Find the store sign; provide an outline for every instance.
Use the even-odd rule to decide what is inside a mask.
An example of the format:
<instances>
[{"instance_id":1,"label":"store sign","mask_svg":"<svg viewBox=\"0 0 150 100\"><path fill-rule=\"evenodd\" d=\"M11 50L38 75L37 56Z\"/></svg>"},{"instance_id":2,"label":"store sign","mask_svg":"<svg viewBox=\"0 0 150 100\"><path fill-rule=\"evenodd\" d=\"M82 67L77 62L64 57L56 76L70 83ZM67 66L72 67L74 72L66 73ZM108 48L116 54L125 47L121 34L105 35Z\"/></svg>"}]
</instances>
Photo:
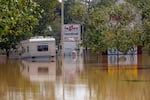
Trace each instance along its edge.
<instances>
[{"instance_id":1,"label":"store sign","mask_svg":"<svg viewBox=\"0 0 150 100\"><path fill-rule=\"evenodd\" d=\"M64 42L69 42L80 41L81 37L80 38L81 34L81 29L79 24L65 24L64 27Z\"/></svg>"}]
</instances>

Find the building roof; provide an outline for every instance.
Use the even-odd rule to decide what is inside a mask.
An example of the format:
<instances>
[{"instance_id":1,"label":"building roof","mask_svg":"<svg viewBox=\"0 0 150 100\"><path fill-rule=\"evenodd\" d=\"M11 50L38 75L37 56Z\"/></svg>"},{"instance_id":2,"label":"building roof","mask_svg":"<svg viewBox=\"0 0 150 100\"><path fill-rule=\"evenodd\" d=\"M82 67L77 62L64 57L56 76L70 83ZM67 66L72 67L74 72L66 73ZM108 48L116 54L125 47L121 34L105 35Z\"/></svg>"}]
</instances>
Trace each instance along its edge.
<instances>
[{"instance_id":1,"label":"building roof","mask_svg":"<svg viewBox=\"0 0 150 100\"><path fill-rule=\"evenodd\" d=\"M33 42L44 41L55 41L55 38L47 36L45 37L41 36L37 36L35 37L31 37L29 40L29 42Z\"/></svg>"}]
</instances>

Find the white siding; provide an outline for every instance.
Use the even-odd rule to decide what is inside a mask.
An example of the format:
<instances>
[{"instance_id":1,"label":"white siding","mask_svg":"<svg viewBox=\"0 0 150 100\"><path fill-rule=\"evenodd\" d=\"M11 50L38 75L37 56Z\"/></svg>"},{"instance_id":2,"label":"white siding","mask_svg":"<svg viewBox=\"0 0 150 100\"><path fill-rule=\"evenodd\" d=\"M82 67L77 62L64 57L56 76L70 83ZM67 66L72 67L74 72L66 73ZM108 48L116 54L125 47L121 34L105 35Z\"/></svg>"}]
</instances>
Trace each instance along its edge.
<instances>
[{"instance_id":1,"label":"white siding","mask_svg":"<svg viewBox=\"0 0 150 100\"><path fill-rule=\"evenodd\" d=\"M48 56L46 57L51 56L56 56L56 49L55 44L55 40L53 37L52 39L48 38L47 39L43 38L44 39L39 40L41 39L31 39L24 41L21 42L22 46L24 49L22 53L22 57L31 57L44 56ZM47 45L48 47L48 51L38 51L37 47L40 45ZM29 53L27 49L27 48L29 47ZM24 51L25 49L25 53Z\"/></svg>"}]
</instances>

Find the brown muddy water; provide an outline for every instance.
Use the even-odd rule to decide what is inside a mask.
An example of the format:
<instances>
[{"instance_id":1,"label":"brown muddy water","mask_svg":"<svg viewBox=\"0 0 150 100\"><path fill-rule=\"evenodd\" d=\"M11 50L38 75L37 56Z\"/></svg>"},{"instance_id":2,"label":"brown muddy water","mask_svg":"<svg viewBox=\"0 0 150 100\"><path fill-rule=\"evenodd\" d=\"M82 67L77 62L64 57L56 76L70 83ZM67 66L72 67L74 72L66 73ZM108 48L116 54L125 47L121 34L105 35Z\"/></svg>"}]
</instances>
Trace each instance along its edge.
<instances>
[{"instance_id":1,"label":"brown muddy water","mask_svg":"<svg viewBox=\"0 0 150 100\"><path fill-rule=\"evenodd\" d=\"M85 57L65 57L64 62L64 67L61 66L61 62L59 61L60 57L54 62L48 61L44 61L18 60L7 60L0 56L0 100L150 100L150 56L146 55L136 55L130 56L132 55L124 56L100 56L100 57L89 55Z\"/></svg>"}]
</instances>

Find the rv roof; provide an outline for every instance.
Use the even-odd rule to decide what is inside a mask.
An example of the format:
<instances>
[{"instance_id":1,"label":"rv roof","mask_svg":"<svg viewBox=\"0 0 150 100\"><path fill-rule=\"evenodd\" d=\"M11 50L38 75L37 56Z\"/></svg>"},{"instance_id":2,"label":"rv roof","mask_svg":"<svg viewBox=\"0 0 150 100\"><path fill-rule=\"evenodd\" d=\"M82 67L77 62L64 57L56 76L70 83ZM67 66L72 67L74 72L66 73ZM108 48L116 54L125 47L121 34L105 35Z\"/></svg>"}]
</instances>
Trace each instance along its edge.
<instances>
[{"instance_id":1,"label":"rv roof","mask_svg":"<svg viewBox=\"0 0 150 100\"><path fill-rule=\"evenodd\" d=\"M48 37L39 36L35 36L37 37L32 37L28 40L31 42L38 41L55 41L55 38L50 37L46 36Z\"/></svg>"}]
</instances>

